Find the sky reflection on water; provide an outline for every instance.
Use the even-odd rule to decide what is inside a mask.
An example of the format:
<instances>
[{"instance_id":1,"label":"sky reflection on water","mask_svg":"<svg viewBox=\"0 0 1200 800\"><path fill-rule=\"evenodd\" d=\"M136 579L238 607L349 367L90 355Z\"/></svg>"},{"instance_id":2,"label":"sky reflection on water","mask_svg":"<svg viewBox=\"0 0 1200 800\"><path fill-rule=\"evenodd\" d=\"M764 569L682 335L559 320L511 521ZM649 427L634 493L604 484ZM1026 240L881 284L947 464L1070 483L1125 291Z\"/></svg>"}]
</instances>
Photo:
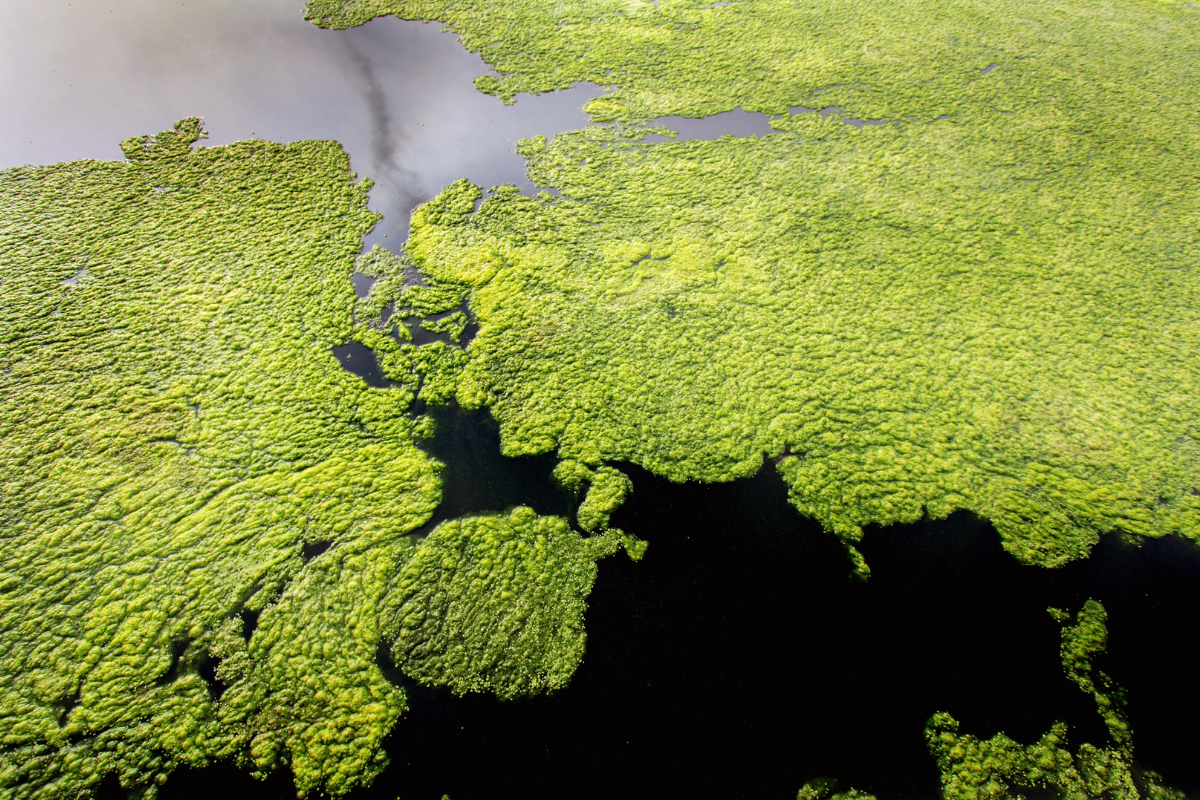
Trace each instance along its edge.
<instances>
[{"instance_id":1,"label":"sky reflection on water","mask_svg":"<svg viewBox=\"0 0 1200 800\"><path fill-rule=\"evenodd\" d=\"M474 90L473 79L491 71L439 25L382 18L350 31L324 31L303 20L303 0L213 0L171 4L150 0L115 0L104 4L62 0L0 0L5 27L0 73L10 78L0 83L0 168L87 158L120 159L120 140L169 128L176 119L192 115L204 117L211 147L256 136L278 142L332 138L344 144L359 175L374 180L370 207L386 215L366 243L384 242L395 251L406 236L411 209L457 178L465 177L485 187L510 181L532 192L513 142L519 139L583 127L588 122L581 106L603 91L594 85L533 97L523 94L512 107Z\"/></svg>"}]
</instances>

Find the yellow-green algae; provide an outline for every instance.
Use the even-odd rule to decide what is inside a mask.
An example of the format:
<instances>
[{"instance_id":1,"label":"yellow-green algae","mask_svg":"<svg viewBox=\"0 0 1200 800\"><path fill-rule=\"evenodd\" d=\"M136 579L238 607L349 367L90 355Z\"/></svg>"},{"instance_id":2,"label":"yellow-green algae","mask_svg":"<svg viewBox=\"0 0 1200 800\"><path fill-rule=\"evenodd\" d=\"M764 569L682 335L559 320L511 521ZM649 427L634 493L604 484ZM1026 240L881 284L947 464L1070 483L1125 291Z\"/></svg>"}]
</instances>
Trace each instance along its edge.
<instances>
[{"instance_id":1,"label":"yellow-green algae","mask_svg":"<svg viewBox=\"0 0 1200 800\"><path fill-rule=\"evenodd\" d=\"M563 193L528 199L503 186L472 213L481 190L461 181L414 214L408 254L420 269L443 283L471 286L470 307L481 327L455 395L467 407L489 405L502 424L507 455L551 451L590 465L629 460L676 480L728 480L754 473L765 454L778 459L796 506L853 544L865 524L902 522L968 508L995 522L1009 551L1023 561L1051 566L1085 555L1102 531L1200 536L1200 439L1198 435L1200 130L1194 123L1200 74L1200 14L1176 2L939 2L922 4L917 25L907 2L688 2L313 0L307 16L323 26L346 27L380 14L443 21L502 75L483 87L507 97L593 79L614 89L589 110L619 123L522 143L532 179ZM738 107L780 114L772 136L644 145L634 124L662 114L705 114ZM793 103L838 106L846 117L887 120L861 130L815 113L784 114Z\"/></svg>"},{"instance_id":2,"label":"yellow-green algae","mask_svg":"<svg viewBox=\"0 0 1200 800\"><path fill-rule=\"evenodd\" d=\"M202 130L192 118L159 135L123 142L129 163L88 161L0 171L2 310L0 314L0 513L6 536L0 571L0 794L6 797L76 796L115 772L130 792L152 794L173 768L233 756L259 773L290 764L300 794L319 788L335 795L371 780L386 762L379 743L405 708L403 693L385 680L375 661L382 629L396 620L401 568L417 548L404 535L427 520L440 498L439 466L412 445L423 424L405 414L415 394L404 387L374 391L338 366L330 351L353 333L350 273L362 236L376 219L336 142L277 145L259 141L191 151ZM198 670L210 658L221 659L215 676L227 688L219 699ZM262 612L248 642L239 613ZM329 548L306 563L302 546L319 542Z\"/></svg>"},{"instance_id":3,"label":"yellow-green algae","mask_svg":"<svg viewBox=\"0 0 1200 800\"><path fill-rule=\"evenodd\" d=\"M406 708L404 692L385 680L376 657L398 634L402 669L425 682L513 697L562 687L577 667L584 650L583 614L599 558L625 545L633 554L645 545L615 530L586 540L557 518L539 518L531 510L445 523L419 545L405 535L426 521L440 500L439 464L415 449L413 439L428 433L428 420L407 414L414 397L451 396L464 351L441 342L416 348L383 335L382 308L396 301L399 316L441 314L462 304L462 287L403 284L404 261L379 250L355 259L362 236L376 221L340 147L331 141L278 145L260 141L192 151L203 132L198 119L187 119L168 132L123 142L129 163L86 161L0 172L2 297L0 373L0 516L6 532L0 575L0 797L86 796L111 772L131 794L151 795L174 768L231 757L258 775L290 765L298 792L340 794L371 781L387 762L380 743ZM377 343L397 386L374 390L338 366L330 351L351 336ZM375 292L356 304L349 278L353 268L382 277ZM200 677L216 658L215 685Z\"/></svg>"},{"instance_id":4,"label":"yellow-green algae","mask_svg":"<svg viewBox=\"0 0 1200 800\"><path fill-rule=\"evenodd\" d=\"M1034 744L1023 746L1001 733L985 741L958 731L960 723L947 713L937 713L931 720L925 734L941 771L942 794L948 800L1015 799L1032 790L1049 791L1061 798L1105 798L1109 800L1135 800L1140 797L1156 800L1183 800L1185 795L1162 784L1161 777L1134 765L1132 733L1124 716L1122 691L1108 676L1098 670L1093 678L1093 659L1105 650L1107 643L1106 611L1100 603L1089 599L1077 615L1075 625L1063 625L1061 653L1063 668L1068 678L1093 697L1109 731L1111 742L1107 748L1083 742L1073 755L1067 746L1068 725L1060 721ZM1060 624L1069 621L1069 615L1055 608L1049 611Z\"/></svg>"},{"instance_id":5,"label":"yellow-green algae","mask_svg":"<svg viewBox=\"0 0 1200 800\"><path fill-rule=\"evenodd\" d=\"M357 270L377 279L366 297L358 301L356 308L357 325L351 335L374 350L385 375L411 395L432 404L444 404L454 397L458 376L468 358L459 340L466 326L466 315L459 311L447 316L421 322L421 326L436 333L449 333L453 344L437 340L420 346L412 344L412 333L403 322L406 318L438 316L461 306L467 291L465 287L432 282L417 284L408 283L415 273L408 261L377 246L357 260ZM384 311L390 307L393 313L384 321Z\"/></svg>"},{"instance_id":6,"label":"yellow-green algae","mask_svg":"<svg viewBox=\"0 0 1200 800\"><path fill-rule=\"evenodd\" d=\"M852 788L846 791L837 791L837 781L826 777L822 777L806 783L798 792L797 800L876 800L875 796L869 793Z\"/></svg>"},{"instance_id":7,"label":"yellow-green algae","mask_svg":"<svg viewBox=\"0 0 1200 800\"><path fill-rule=\"evenodd\" d=\"M561 0L552 4L535 0L309 0L305 17L321 27L348 28L382 15L442 22L500 75L479 77L477 87L511 102L518 92L540 93L587 81L612 88L612 93L587 106L598 119L646 119L663 115L704 116L736 108L778 114L797 104L841 107L851 118L867 119L930 118L988 106L997 111L1043 106L1039 117L1052 128L1066 126L1092 137L1111 135L1088 124L1104 119L1160 134L1186 119L1197 72L1197 12L1184 0L937 0L916 6L897 0L819 0L802 4L785 0ZM1083 119L1063 118L1078 112Z\"/></svg>"},{"instance_id":8,"label":"yellow-green algae","mask_svg":"<svg viewBox=\"0 0 1200 800\"><path fill-rule=\"evenodd\" d=\"M280 145L259 141L191 151L201 129L193 118L166 133L123 142L129 163L86 161L0 172L2 307L0 322L0 515L5 529L0 600L0 791L11 797L74 796L114 771L129 790L151 792L175 766L237 755L260 771L290 763L301 793L321 785L334 794L371 779L384 763L379 743L404 708L403 695L384 680L374 662L386 585L413 545L402 535L426 521L441 496L437 465L414 448L407 393L374 391L338 367L329 350L350 335L353 294L348 278L361 237L376 221L339 145L325 141ZM229 687L218 703L196 670L207 656L223 658L217 676ZM244 609L263 611L248 645L236 615ZM302 544L331 542L328 552L304 564Z\"/></svg>"},{"instance_id":9,"label":"yellow-green algae","mask_svg":"<svg viewBox=\"0 0 1200 800\"><path fill-rule=\"evenodd\" d=\"M441 523L420 545L400 573L397 595L399 610L392 657L408 675L428 685L448 687L457 694L489 691L506 700L558 690L567 684L583 656L586 637L583 622L586 600L596 577L596 561L615 552L621 545L619 531L584 539L559 517L540 517L529 508L519 507L504 515L469 517Z\"/></svg>"}]
</instances>

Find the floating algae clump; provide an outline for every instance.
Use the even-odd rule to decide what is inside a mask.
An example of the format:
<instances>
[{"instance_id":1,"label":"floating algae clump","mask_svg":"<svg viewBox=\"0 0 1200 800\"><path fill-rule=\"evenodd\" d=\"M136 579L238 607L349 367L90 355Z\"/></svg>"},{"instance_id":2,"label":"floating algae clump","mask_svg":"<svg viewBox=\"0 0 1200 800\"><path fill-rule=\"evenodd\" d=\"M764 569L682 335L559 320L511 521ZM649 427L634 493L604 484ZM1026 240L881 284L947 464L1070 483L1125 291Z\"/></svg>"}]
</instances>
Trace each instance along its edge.
<instances>
[{"instance_id":1,"label":"floating algae clump","mask_svg":"<svg viewBox=\"0 0 1200 800\"><path fill-rule=\"evenodd\" d=\"M392 649L394 659L408 675L428 685L445 686L458 693L489 691L506 700L563 688L583 658L586 635L582 624L587 598L597 574L596 561L615 552L622 543L617 533L583 539L559 517L541 517L529 508L518 507L506 515L470 517L444 522L422 541L399 575L398 631Z\"/></svg>"},{"instance_id":2,"label":"floating algae clump","mask_svg":"<svg viewBox=\"0 0 1200 800\"><path fill-rule=\"evenodd\" d=\"M1163 785L1158 775L1134 766L1132 734L1124 717L1122 692L1103 672L1092 678L1092 659L1105 650L1107 638L1106 612L1100 603L1089 599L1077 616L1075 625L1065 625L1062 634L1062 664L1067 677L1093 696L1107 725L1113 744L1105 748L1084 742L1073 755L1067 748L1067 724L1059 722L1035 743L1024 747L1001 733L985 741L958 732L959 722L947 713L938 713L931 719L925 736L942 772L943 796L948 800L1016 799L1031 790L1048 791L1061 798L1106 798L1128 800L1139 798L1182 800L1183 794ZM1063 621L1063 611L1050 609L1056 620Z\"/></svg>"},{"instance_id":3,"label":"floating algae clump","mask_svg":"<svg viewBox=\"0 0 1200 800\"><path fill-rule=\"evenodd\" d=\"M521 143L532 180L561 193L528 198L501 187L474 209L481 190L461 180L414 214L408 256L436 281L471 287L469 305L480 327L454 392L462 405L492 407L508 455L549 452L589 465L628 460L674 480L725 481L755 473L766 455L776 460L796 506L853 545L865 527L971 510L994 522L1010 552L1024 562L1053 566L1084 556L1103 531L1200 537L1200 397L1192 389L1200 378L1200 129L1194 125L1200 79L1200 14L1178 3L1093 4L1074 1L924 4L919 26L905 3L672 2L441 2L437 0L313 1L308 16L323 25L346 26L382 13L444 21L503 75L483 87L505 96L592 79L615 87L596 115L618 123ZM636 126L657 115L716 113L737 106L777 114L771 136L647 144ZM797 104L837 107L845 118L887 121L860 129L840 122L837 113L784 113Z\"/></svg>"},{"instance_id":4,"label":"floating algae clump","mask_svg":"<svg viewBox=\"0 0 1200 800\"><path fill-rule=\"evenodd\" d=\"M385 763L379 743L405 707L403 694L384 679L375 662L381 628L395 614L388 593L414 546L403 535L428 519L441 496L437 465L414 448L407 390L373 390L340 368L330 352L351 334L354 297L349 277L362 236L376 220L340 146L327 141L279 145L258 141L192 151L200 121L187 119L167 133L125 141L129 163L88 161L0 171L0 515L6 538L0 561L0 793L7 797L77 796L115 772L128 791L151 793L173 768L234 756L260 772L290 764L301 794L320 787L335 794L371 779Z\"/></svg>"},{"instance_id":5,"label":"floating algae clump","mask_svg":"<svg viewBox=\"0 0 1200 800\"><path fill-rule=\"evenodd\" d=\"M805 784L798 793L797 800L877 800L874 796L869 793L858 790L852 788L846 791L837 791L837 782L829 778L819 778Z\"/></svg>"}]
</instances>

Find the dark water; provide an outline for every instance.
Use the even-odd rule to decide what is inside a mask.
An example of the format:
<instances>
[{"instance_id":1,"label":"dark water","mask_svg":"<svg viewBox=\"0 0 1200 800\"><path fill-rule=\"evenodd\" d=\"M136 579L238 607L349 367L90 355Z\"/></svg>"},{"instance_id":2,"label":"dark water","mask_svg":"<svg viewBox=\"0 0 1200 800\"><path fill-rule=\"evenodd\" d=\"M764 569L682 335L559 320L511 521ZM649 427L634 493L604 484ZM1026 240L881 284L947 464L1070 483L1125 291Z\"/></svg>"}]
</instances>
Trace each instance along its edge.
<instances>
[{"instance_id":1,"label":"dark water","mask_svg":"<svg viewBox=\"0 0 1200 800\"><path fill-rule=\"evenodd\" d=\"M570 517L574 510L573 498L553 484L550 475L557 462L555 454L513 459L504 458L499 452L500 438L498 425L487 412L463 412L455 408L437 408L429 410L437 423L434 438L420 444L422 449L443 463L443 497L431 520L417 532L418 536L428 533L441 521L475 513L503 511L512 506L521 505L531 507L540 514Z\"/></svg>"},{"instance_id":2,"label":"dark water","mask_svg":"<svg viewBox=\"0 0 1200 800\"><path fill-rule=\"evenodd\" d=\"M787 504L783 483L769 466L751 479L719 485L674 484L627 465L636 489L612 522L651 542L645 559L636 565L620 554L602 562L587 614L588 652L570 687L554 696L507 704L483 696L460 698L408 684L411 709L386 742L393 764L360 798L476 798L651 797L792 798L804 782L824 774L887 798L937 798L939 777L923 741L924 721L936 710L954 713L966 731L985 738L1002 730L1021 742L1033 741L1060 718L1070 722L1072 748L1084 741L1104 744L1106 734L1091 701L1062 675L1058 626L1045 611L1047 605L1077 610L1089 596L1104 602L1110 614L1110 649L1098 664L1126 688L1138 760L1200 797L1200 764L1194 756L1200 697L1191 687L1190 633L1200 610L1200 549L1175 538L1134 546L1106 536L1089 560L1054 571L1021 566L1003 552L994 528L968 514L868 532L861 547L874 573L866 584L854 580L841 546ZM445 501L438 519L527 503L542 513L568 513L572 502L548 481L554 458L506 459L498 455L499 434L487 414L441 410L437 435L423 446L447 464ZM201 797L224 790L284 798L293 792L286 770L260 785L227 766L177 773L164 788L163 798Z\"/></svg>"},{"instance_id":3,"label":"dark water","mask_svg":"<svg viewBox=\"0 0 1200 800\"><path fill-rule=\"evenodd\" d=\"M333 354L343 368L363 379L369 387L384 388L391 384L383 373L375 353L372 349L357 341L351 340L345 344L332 349Z\"/></svg>"}]
</instances>

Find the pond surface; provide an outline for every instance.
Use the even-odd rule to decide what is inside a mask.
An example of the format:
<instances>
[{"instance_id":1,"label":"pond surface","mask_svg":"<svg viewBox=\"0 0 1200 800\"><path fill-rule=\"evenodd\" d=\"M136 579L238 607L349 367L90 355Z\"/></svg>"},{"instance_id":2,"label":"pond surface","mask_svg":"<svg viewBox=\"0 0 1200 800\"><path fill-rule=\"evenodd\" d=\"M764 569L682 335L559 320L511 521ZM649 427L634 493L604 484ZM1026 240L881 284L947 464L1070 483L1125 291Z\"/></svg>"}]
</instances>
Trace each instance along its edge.
<instances>
[{"instance_id":1,"label":"pond surface","mask_svg":"<svg viewBox=\"0 0 1200 800\"><path fill-rule=\"evenodd\" d=\"M365 241L398 250L407 234L409 211L460 176L486 187L508 182L533 191L514 141L583 127L588 120L581 107L603 91L594 85L533 97L523 94L512 107L474 90L473 79L491 71L439 25L382 18L348 31L324 31L303 20L304 0L207 0L187 3L156 0L116 0L100 3L60 0L0 0L0 16L4 21L4 48L0 50L0 142L0 168L87 158L122 159L119 142L131 136L159 132L185 116L203 116L210 146L256 137L279 142L334 138L350 152L352 168L375 182L370 205L386 218Z\"/></svg>"},{"instance_id":2,"label":"pond surface","mask_svg":"<svg viewBox=\"0 0 1200 800\"><path fill-rule=\"evenodd\" d=\"M771 125L772 117L762 113L748 112L741 108L701 118L671 116L656 118L649 125L655 127L664 127L676 133L673 137L656 134L648 134L643 141L649 143L659 143L672 141L713 140L729 135L737 137L760 136L778 133ZM860 129L866 126L885 125L888 121L880 119L857 119L844 116L841 108L834 106L815 108L795 105L788 110L791 115L815 113L826 119L833 118L843 123Z\"/></svg>"},{"instance_id":3,"label":"pond surface","mask_svg":"<svg viewBox=\"0 0 1200 800\"><path fill-rule=\"evenodd\" d=\"M1056 571L1021 566L1003 552L994 529L968 514L868 532L861 548L874 573L867 583L856 582L841 546L789 506L783 482L769 466L751 479L721 485L674 484L627 465L636 489L612 522L651 543L645 559L635 565L619 554L602 562L587 616L588 654L569 688L556 695L507 705L486 697L461 698L407 684L411 708L387 741L393 765L359 798L428 798L701 797L792 798L804 782L825 773L886 798L936 798L938 774L921 736L926 718L939 709L956 715L966 731L986 738L1002 730L1022 742L1033 741L1060 718L1072 724L1071 746L1106 735L1090 701L1061 674L1058 630L1045 607L1077 609L1091 596L1109 609L1110 649L1098 664L1127 689L1138 760L1162 772L1167 782L1200 794L1200 770L1188 731L1200 712L1187 642L1200 615L1200 549L1172 538L1137 547L1106 536L1091 559ZM255 136L277 141L323 138L343 142L358 173L377 182L370 202L386 219L366 240L399 250L411 209L460 176L486 187L508 181L532 192L514 141L584 126L583 104L603 91L594 85L520 100L510 108L474 90L472 80L489 70L439 26L380 19L348 32L321 31L301 19L303 2L223 0L165 4L158 0L1 2L6 35L0 70L19 79L0 82L0 167L86 158L120 159L119 140L166 129L179 117L203 115L213 146ZM446 463L444 499L424 533L442 519L525 504L544 514L572 515L576 502L548 481L555 458L504 459L489 415L442 408L428 452ZM176 772L162 790L162 798L211 797L215 792L290 799L295 793L286 769L259 784L231 765ZM685 139L771 134L767 116L737 110L705 120L657 119ZM386 385L371 350L351 343L335 355L372 385ZM792 110L838 116L838 108ZM884 121L841 119L859 127Z\"/></svg>"}]
</instances>

